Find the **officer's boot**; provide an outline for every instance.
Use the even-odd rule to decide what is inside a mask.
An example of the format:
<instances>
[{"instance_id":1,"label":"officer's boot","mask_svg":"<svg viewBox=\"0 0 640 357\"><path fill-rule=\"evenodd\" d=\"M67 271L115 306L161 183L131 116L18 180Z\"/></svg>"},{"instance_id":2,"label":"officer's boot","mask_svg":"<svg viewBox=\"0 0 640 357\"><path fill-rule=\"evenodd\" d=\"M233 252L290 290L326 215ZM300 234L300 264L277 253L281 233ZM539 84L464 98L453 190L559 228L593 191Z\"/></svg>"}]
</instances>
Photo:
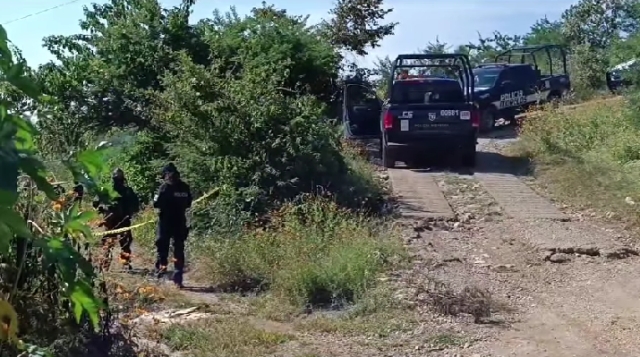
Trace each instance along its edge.
<instances>
[{"instance_id":1,"label":"officer's boot","mask_svg":"<svg viewBox=\"0 0 640 357\"><path fill-rule=\"evenodd\" d=\"M120 255L120 262L122 265L123 269L128 271L132 271L133 268L131 262L131 254L126 252L121 252Z\"/></svg>"},{"instance_id":2,"label":"officer's boot","mask_svg":"<svg viewBox=\"0 0 640 357\"><path fill-rule=\"evenodd\" d=\"M156 262L155 267L156 276L159 280L160 279L164 278L167 272L167 267L166 265L162 265L158 262Z\"/></svg>"},{"instance_id":3,"label":"officer's boot","mask_svg":"<svg viewBox=\"0 0 640 357\"><path fill-rule=\"evenodd\" d=\"M183 273L180 269L180 271L175 271L172 279L174 284L180 289L184 288L183 283Z\"/></svg>"}]
</instances>

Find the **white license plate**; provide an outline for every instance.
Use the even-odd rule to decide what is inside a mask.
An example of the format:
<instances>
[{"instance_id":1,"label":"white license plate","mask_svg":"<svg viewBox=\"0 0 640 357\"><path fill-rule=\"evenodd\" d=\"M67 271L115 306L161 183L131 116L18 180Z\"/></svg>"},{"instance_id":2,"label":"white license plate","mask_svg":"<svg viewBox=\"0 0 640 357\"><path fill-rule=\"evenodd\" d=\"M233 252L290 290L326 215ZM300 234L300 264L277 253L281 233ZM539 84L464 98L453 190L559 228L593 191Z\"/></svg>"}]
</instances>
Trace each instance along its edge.
<instances>
[{"instance_id":1,"label":"white license plate","mask_svg":"<svg viewBox=\"0 0 640 357\"><path fill-rule=\"evenodd\" d=\"M401 131L409 131L409 121L407 120L401 120L400 127L401 127Z\"/></svg>"}]
</instances>

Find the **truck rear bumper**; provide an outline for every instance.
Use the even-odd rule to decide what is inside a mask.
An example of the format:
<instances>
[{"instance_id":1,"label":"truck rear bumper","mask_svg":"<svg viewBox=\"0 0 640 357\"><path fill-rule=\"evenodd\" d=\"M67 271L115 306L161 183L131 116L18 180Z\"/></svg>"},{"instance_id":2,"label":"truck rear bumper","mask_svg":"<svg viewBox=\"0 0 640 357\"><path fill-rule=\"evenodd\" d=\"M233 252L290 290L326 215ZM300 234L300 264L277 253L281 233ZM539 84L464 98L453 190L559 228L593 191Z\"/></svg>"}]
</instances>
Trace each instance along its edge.
<instances>
[{"instance_id":1,"label":"truck rear bumper","mask_svg":"<svg viewBox=\"0 0 640 357\"><path fill-rule=\"evenodd\" d=\"M386 142L386 149L389 154L399 159L412 156L418 153L432 153L437 156L446 156L467 151L476 146L477 142L477 136L468 136L461 136L442 138L424 138L419 140L415 140L400 142Z\"/></svg>"},{"instance_id":2,"label":"truck rear bumper","mask_svg":"<svg viewBox=\"0 0 640 357\"><path fill-rule=\"evenodd\" d=\"M385 140L388 146L395 146L399 147L403 146L418 147L422 146L427 147L431 147L435 146L442 147L449 147L463 145L469 145L469 142L477 143L477 133L475 132L470 133L451 135L430 135L406 137L401 137L387 136Z\"/></svg>"}]
</instances>

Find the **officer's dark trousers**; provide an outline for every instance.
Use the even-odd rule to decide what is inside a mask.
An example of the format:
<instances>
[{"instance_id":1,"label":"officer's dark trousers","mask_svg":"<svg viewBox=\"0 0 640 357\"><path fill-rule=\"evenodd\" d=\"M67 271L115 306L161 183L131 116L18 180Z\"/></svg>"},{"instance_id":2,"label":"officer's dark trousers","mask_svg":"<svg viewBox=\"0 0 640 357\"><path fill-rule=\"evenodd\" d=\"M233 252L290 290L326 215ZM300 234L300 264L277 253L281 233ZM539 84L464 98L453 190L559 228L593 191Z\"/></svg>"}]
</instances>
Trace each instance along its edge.
<instances>
[{"instance_id":1,"label":"officer's dark trousers","mask_svg":"<svg viewBox=\"0 0 640 357\"><path fill-rule=\"evenodd\" d=\"M173 242L174 258L174 266L175 272L182 273L184 268L185 258L184 246L188 235L188 229L185 224L181 222L173 225L172 222L163 223L158 224L156 244L157 250L157 254L156 269L161 270L167 269L168 261L168 255L171 242Z\"/></svg>"},{"instance_id":2,"label":"officer's dark trousers","mask_svg":"<svg viewBox=\"0 0 640 357\"><path fill-rule=\"evenodd\" d=\"M115 239L118 241L121 249L120 258L122 263L126 264L130 263L131 255L132 252L131 247L133 239L131 229L121 233L111 234L103 236L102 241L103 246L107 246L114 243ZM131 221L128 217L127 219L118 220L114 220L105 224L105 230L114 230L119 229L126 228L131 226Z\"/></svg>"}]
</instances>

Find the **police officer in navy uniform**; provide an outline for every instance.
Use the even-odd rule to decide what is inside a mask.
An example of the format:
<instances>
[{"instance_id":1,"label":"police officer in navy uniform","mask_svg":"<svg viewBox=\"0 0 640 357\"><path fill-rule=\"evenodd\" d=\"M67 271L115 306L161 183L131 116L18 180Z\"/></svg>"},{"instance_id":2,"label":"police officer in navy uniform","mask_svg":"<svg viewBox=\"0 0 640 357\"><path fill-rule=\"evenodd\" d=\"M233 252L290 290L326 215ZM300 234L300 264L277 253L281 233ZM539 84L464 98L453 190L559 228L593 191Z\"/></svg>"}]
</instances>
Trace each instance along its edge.
<instances>
[{"instance_id":1,"label":"police officer in navy uniform","mask_svg":"<svg viewBox=\"0 0 640 357\"><path fill-rule=\"evenodd\" d=\"M157 254L156 269L158 277L162 277L166 271L168 263L168 254L171 241L173 239L174 257L174 270L173 281L178 287L182 287L183 279L183 271L185 263L185 258L184 247L189 231L187 224L186 214L186 210L190 208L192 203L192 197L189 185L181 180L179 172L173 163L169 163L162 169L162 176L165 182L161 186L157 194L154 198L153 206L159 210L156 245L157 249Z\"/></svg>"}]
</instances>

